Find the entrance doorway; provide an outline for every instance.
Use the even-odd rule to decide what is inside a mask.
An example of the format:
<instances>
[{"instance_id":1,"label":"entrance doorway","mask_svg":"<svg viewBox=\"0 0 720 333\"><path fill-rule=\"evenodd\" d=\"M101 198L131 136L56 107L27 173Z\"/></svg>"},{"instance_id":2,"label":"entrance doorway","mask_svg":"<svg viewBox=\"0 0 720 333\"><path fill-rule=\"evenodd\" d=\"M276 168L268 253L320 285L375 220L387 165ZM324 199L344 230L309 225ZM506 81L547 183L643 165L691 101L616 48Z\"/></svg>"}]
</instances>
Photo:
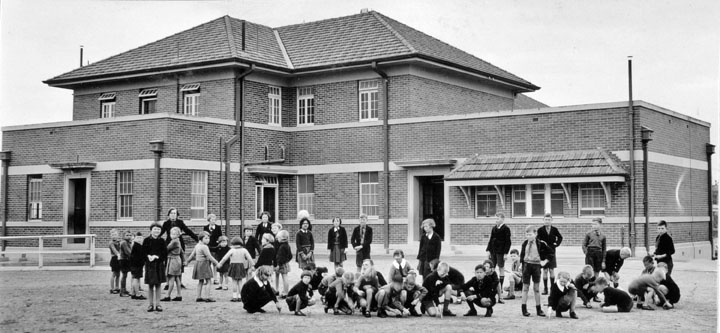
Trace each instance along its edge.
<instances>
[{"instance_id":1,"label":"entrance doorway","mask_svg":"<svg viewBox=\"0 0 720 333\"><path fill-rule=\"evenodd\" d=\"M70 235L79 234L87 234L87 178L74 178L72 179L68 179L67 186L68 191L67 195L66 228L66 234ZM67 245L78 244L85 244L86 240L85 238L67 238Z\"/></svg>"},{"instance_id":2,"label":"entrance doorway","mask_svg":"<svg viewBox=\"0 0 720 333\"><path fill-rule=\"evenodd\" d=\"M259 218L260 212L266 211L270 213L270 222L274 222L278 220L277 216L278 210L278 177L258 177L256 180L256 218Z\"/></svg>"},{"instance_id":3,"label":"entrance doorway","mask_svg":"<svg viewBox=\"0 0 720 333\"><path fill-rule=\"evenodd\" d=\"M434 230L444 241L444 233L445 229L444 222L444 199L443 176L418 176L419 192L420 196L419 205L419 217L423 220L429 218L434 219L436 226ZM418 234L417 240L425 234L420 223L420 228L417 230Z\"/></svg>"}]
</instances>

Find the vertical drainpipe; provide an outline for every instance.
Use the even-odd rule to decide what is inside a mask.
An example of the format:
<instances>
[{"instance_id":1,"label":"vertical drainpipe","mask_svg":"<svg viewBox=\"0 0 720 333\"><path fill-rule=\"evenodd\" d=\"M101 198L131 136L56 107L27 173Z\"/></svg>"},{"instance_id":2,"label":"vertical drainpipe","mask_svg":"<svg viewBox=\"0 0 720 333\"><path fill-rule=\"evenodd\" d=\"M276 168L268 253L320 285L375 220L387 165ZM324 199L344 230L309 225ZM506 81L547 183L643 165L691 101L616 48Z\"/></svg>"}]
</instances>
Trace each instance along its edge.
<instances>
[{"instance_id":1,"label":"vertical drainpipe","mask_svg":"<svg viewBox=\"0 0 720 333\"><path fill-rule=\"evenodd\" d=\"M9 176L8 171L9 167L11 152L9 151L2 151L0 154L0 160L2 163L2 171L3 175L2 184L2 202L3 209L2 214L2 235L4 238L7 234L6 226L8 213L8 192L9 184L8 186ZM6 245L5 240L1 240L1 249L4 253ZM0 261L8 261L4 254L0 257Z\"/></svg>"},{"instance_id":2,"label":"vertical drainpipe","mask_svg":"<svg viewBox=\"0 0 720 333\"><path fill-rule=\"evenodd\" d=\"M390 212L390 184L389 161L390 155L389 132L389 126L388 122L389 118L389 102L388 75L377 67L377 62L372 62L372 70L382 77L383 81L384 111L383 122L384 144L384 154L383 167L385 187L384 188L385 210L384 214L385 216L384 220L385 236L384 247L387 254L389 251L389 246L390 228L389 224Z\"/></svg>"},{"instance_id":3,"label":"vertical drainpipe","mask_svg":"<svg viewBox=\"0 0 720 333\"><path fill-rule=\"evenodd\" d=\"M226 179L225 184L225 204L226 234L228 234L229 228L229 216L227 212L229 208L230 158L231 147L240 139L240 211L241 229L244 228L243 215L243 209L244 199L242 193L244 184L243 180L244 170L243 172L244 148L244 103L245 81L245 77L254 71L256 65L252 64L247 70L236 76L234 80L236 109L235 116L236 120L235 135L225 143L225 160L226 166L225 175Z\"/></svg>"},{"instance_id":4,"label":"vertical drainpipe","mask_svg":"<svg viewBox=\"0 0 720 333\"><path fill-rule=\"evenodd\" d=\"M161 183L160 178L161 174L160 169L160 165L162 154L164 151L164 140L155 140L150 142L151 148L150 150L155 154L155 164L154 168L155 172L155 206L156 214L155 221L160 221L162 216L161 209L161 205L160 201L161 195L160 187Z\"/></svg>"},{"instance_id":5,"label":"vertical drainpipe","mask_svg":"<svg viewBox=\"0 0 720 333\"><path fill-rule=\"evenodd\" d=\"M711 259L716 261L717 257L715 255L714 245L713 230L713 214L712 191L712 165L711 158L715 151L715 145L708 143L706 145L706 151L708 167L707 177L708 191L708 213L710 219L708 223L708 227L709 239L711 248L710 249Z\"/></svg>"},{"instance_id":6,"label":"vertical drainpipe","mask_svg":"<svg viewBox=\"0 0 720 333\"><path fill-rule=\"evenodd\" d=\"M635 214L635 185L634 150L634 111L632 89L632 57L628 57L628 70L629 92L628 115L629 113L629 132L630 144L629 165L630 169L629 188L629 231L630 229L629 241L633 256L635 255L635 247L637 242L636 237Z\"/></svg>"}]
</instances>

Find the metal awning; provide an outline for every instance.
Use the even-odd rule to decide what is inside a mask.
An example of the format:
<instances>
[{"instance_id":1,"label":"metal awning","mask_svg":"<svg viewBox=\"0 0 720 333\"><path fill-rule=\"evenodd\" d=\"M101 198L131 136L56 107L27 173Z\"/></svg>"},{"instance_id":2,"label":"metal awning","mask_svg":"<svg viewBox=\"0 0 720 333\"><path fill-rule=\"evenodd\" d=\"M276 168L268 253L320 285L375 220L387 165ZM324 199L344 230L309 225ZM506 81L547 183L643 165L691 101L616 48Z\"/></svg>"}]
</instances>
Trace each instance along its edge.
<instances>
[{"instance_id":1,"label":"metal awning","mask_svg":"<svg viewBox=\"0 0 720 333\"><path fill-rule=\"evenodd\" d=\"M140 92L138 96L139 97L152 97L157 96L157 89L153 88L155 89L145 89Z\"/></svg>"},{"instance_id":2,"label":"metal awning","mask_svg":"<svg viewBox=\"0 0 720 333\"><path fill-rule=\"evenodd\" d=\"M282 166L270 165L253 165L246 167L246 172L254 174L277 175L296 175L299 173L295 167Z\"/></svg>"},{"instance_id":3,"label":"metal awning","mask_svg":"<svg viewBox=\"0 0 720 333\"><path fill-rule=\"evenodd\" d=\"M180 91L183 92L196 91L200 89L200 85L199 83L195 83L193 84L186 84L181 87Z\"/></svg>"},{"instance_id":4,"label":"metal awning","mask_svg":"<svg viewBox=\"0 0 720 333\"><path fill-rule=\"evenodd\" d=\"M108 100L112 100L116 98L116 93L114 92L110 92L112 93L105 93L101 94L101 95L98 99L98 100L103 101Z\"/></svg>"},{"instance_id":5,"label":"metal awning","mask_svg":"<svg viewBox=\"0 0 720 333\"><path fill-rule=\"evenodd\" d=\"M400 161L392 162L397 166L405 168L427 167L434 166L453 166L458 161L454 159L432 159L430 160L422 160L404 161Z\"/></svg>"},{"instance_id":6,"label":"metal awning","mask_svg":"<svg viewBox=\"0 0 720 333\"><path fill-rule=\"evenodd\" d=\"M69 162L65 163L49 163L50 167L57 169L66 170L83 170L81 169L89 170L93 169L96 167L97 163L93 162Z\"/></svg>"}]
</instances>

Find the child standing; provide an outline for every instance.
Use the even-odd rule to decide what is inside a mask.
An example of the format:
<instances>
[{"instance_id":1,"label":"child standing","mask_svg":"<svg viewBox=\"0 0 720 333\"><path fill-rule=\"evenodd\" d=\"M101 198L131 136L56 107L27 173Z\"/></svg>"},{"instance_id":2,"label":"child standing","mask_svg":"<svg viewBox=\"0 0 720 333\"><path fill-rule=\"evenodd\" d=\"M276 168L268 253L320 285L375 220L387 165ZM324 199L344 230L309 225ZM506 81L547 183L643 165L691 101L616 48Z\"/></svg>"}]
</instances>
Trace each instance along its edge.
<instances>
[{"instance_id":1,"label":"child standing","mask_svg":"<svg viewBox=\"0 0 720 333\"><path fill-rule=\"evenodd\" d=\"M223 235L219 237L217 241L218 245L215 250L215 260L220 261L230 251L230 247L228 245L228 237ZM223 265L217 265L217 272L220 278L219 285L215 290L228 290L228 278L229 262L227 262Z\"/></svg>"},{"instance_id":2,"label":"child standing","mask_svg":"<svg viewBox=\"0 0 720 333\"><path fill-rule=\"evenodd\" d=\"M303 269L307 265L314 262L314 240L312 232L312 227L309 219L304 217L300 221L300 229L296 235L296 260L300 269Z\"/></svg>"},{"instance_id":3,"label":"child standing","mask_svg":"<svg viewBox=\"0 0 720 333\"><path fill-rule=\"evenodd\" d=\"M493 270L486 265L477 265L475 268L475 276L469 280L461 287L462 293L461 299L467 302L470 309L464 316L477 316L477 311L475 305L486 308L486 312L485 317L491 317L493 313L493 306L495 302L496 289L497 285L487 273Z\"/></svg>"},{"instance_id":4,"label":"child standing","mask_svg":"<svg viewBox=\"0 0 720 333\"><path fill-rule=\"evenodd\" d=\"M253 231L250 227L244 229L244 235L243 242L242 246L247 250L254 260L259 254L261 250L258 240L252 235Z\"/></svg>"},{"instance_id":5,"label":"child standing","mask_svg":"<svg viewBox=\"0 0 720 333\"><path fill-rule=\"evenodd\" d=\"M671 256L675 253L674 244L672 237L667 233L667 221L661 220L657 226L658 235L656 237L655 250L653 255L655 259L658 263L663 262L667 264L668 269L667 274L671 274L674 266L673 261Z\"/></svg>"},{"instance_id":6,"label":"child standing","mask_svg":"<svg viewBox=\"0 0 720 333\"><path fill-rule=\"evenodd\" d=\"M274 265L275 255L275 249L273 245L275 239L271 233L264 233L261 240L262 244L262 248L259 255L254 267L256 270L263 266L268 266L271 271Z\"/></svg>"},{"instance_id":7,"label":"child standing","mask_svg":"<svg viewBox=\"0 0 720 333\"><path fill-rule=\"evenodd\" d=\"M631 312L633 301L629 294L624 291L610 287L609 282L604 276L599 276L596 280L593 288L596 293L604 293L604 300L600 305L602 312Z\"/></svg>"},{"instance_id":8,"label":"child standing","mask_svg":"<svg viewBox=\"0 0 720 333\"><path fill-rule=\"evenodd\" d=\"M342 222L341 217L336 217L332 219L333 227L328 230L328 241L327 246L330 251L329 260L330 262L334 263L335 268L343 266L343 262L347 259L345 253L348 243L347 235L345 229L341 226Z\"/></svg>"},{"instance_id":9,"label":"child standing","mask_svg":"<svg viewBox=\"0 0 720 333\"><path fill-rule=\"evenodd\" d=\"M279 279L282 278L283 290L280 298L284 298L288 293L289 284L287 280L287 276L291 269L289 263L292 259L292 254L291 249L288 243L289 237L289 233L285 230L279 231L277 236L279 244L277 250L275 262L276 272L276 289L279 289Z\"/></svg>"},{"instance_id":10,"label":"child standing","mask_svg":"<svg viewBox=\"0 0 720 333\"><path fill-rule=\"evenodd\" d=\"M551 213L546 213L543 218L544 226L539 228L537 231L537 238L547 243L553 254L550 258L548 264L542 268L542 277L544 289L542 295L547 295L549 291L548 286L548 275L550 280L551 285L555 283L555 275L554 270L557 266L556 253L556 249L562 242L563 238L558 229L552 225L553 219Z\"/></svg>"},{"instance_id":11,"label":"child standing","mask_svg":"<svg viewBox=\"0 0 720 333\"><path fill-rule=\"evenodd\" d=\"M210 283L213 276L211 266L211 262L217 266L218 262L212 256L207 245L210 240L210 235L206 232L202 231L200 235L200 242L196 245L191 254L188 258L188 262L195 258L196 258L196 262L192 278L198 281L198 288L196 302L215 302L215 300L210 297ZM203 297L203 290L204 288L206 297Z\"/></svg>"},{"instance_id":12,"label":"child standing","mask_svg":"<svg viewBox=\"0 0 720 333\"><path fill-rule=\"evenodd\" d=\"M605 257L606 247L606 236L600 232L600 227L602 223L602 218L593 218L591 226L591 231L586 234L582 244L582 248L585 255L585 264L592 266L594 271L595 278L597 278L602 268L602 265Z\"/></svg>"},{"instance_id":13,"label":"child standing","mask_svg":"<svg viewBox=\"0 0 720 333\"><path fill-rule=\"evenodd\" d=\"M181 244L179 239L181 232L180 228L174 226L170 231L170 236L171 240L167 245L168 256L167 257L166 274L169 281L168 284L168 294L160 301L171 301L171 297L174 287L177 287L177 295L172 301L182 301L180 278L183 270L183 259L182 261L183 252Z\"/></svg>"},{"instance_id":14,"label":"child standing","mask_svg":"<svg viewBox=\"0 0 720 333\"><path fill-rule=\"evenodd\" d=\"M231 302L240 302L240 291L242 290L243 280L248 277L248 271L253 265L253 259L247 250L242 247L242 238L235 236L231 241L231 249L224 255L218 263L218 267L229 265L228 274L232 281L233 292Z\"/></svg>"},{"instance_id":15,"label":"child standing","mask_svg":"<svg viewBox=\"0 0 720 333\"><path fill-rule=\"evenodd\" d=\"M574 284L578 290L578 295L583 302L583 306L587 308L592 308L592 305L590 304L590 300L594 299L597 295L593 288L594 284L594 274L592 266L588 265L585 265L582 270L582 271L575 279Z\"/></svg>"},{"instance_id":16,"label":"child standing","mask_svg":"<svg viewBox=\"0 0 720 333\"><path fill-rule=\"evenodd\" d=\"M287 295L286 303L288 304L288 309L294 311L295 316L306 316L301 310L307 307L315 304L315 301L311 299L313 295L313 292L310 286L310 282L312 275L312 273L308 271L303 271L301 275L301 281L294 286L290 290Z\"/></svg>"},{"instance_id":17,"label":"child standing","mask_svg":"<svg viewBox=\"0 0 720 333\"><path fill-rule=\"evenodd\" d=\"M120 249L119 264L122 275L120 281L121 290L119 297L126 297L130 295L126 288L127 275L130 270L130 266L129 261L132 249L133 239L133 234L127 229L124 234L124 241L120 245Z\"/></svg>"},{"instance_id":18,"label":"child standing","mask_svg":"<svg viewBox=\"0 0 720 333\"><path fill-rule=\"evenodd\" d=\"M110 238L109 246L111 257L110 264L112 275L111 274L110 287L111 285L110 292L112 294L119 294L120 292L119 284L120 274L119 255L120 257L120 245L119 234L116 229L110 229Z\"/></svg>"},{"instance_id":19,"label":"child standing","mask_svg":"<svg viewBox=\"0 0 720 333\"><path fill-rule=\"evenodd\" d=\"M537 315L544 317L545 315L541 308L539 288L539 284L541 275L541 267L548 262L548 258L551 254L550 250L547 244L543 241L536 239L536 230L531 224L525 228L526 240L522 243L520 259L523 266L523 271L522 280L523 284L522 297L522 312L523 316L531 316L527 309L527 301L531 278L533 283L533 288Z\"/></svg>"},{"instance_id":20,"label":"child standing","mask_svg":"<svg viewBox=\"0 0 720 333\"><path fill-rule=\"evenodd\" d=\"M409 264L404 258L404 253L401 249L394 250L393 257L394 259L391 266L389 274L389 278L392 282L396 277L403 281L404 281L408 274L411 269Z\"/></svg>"},{"instance_id":21,"label":"child standing","mask_svg":"<svg viewBox=\"0 0 720 333\"><path fill-rule=\"evenodd\" d=\"M142 247L143 241L142 232L137 232L134 238L134 241L132 245L130 257L129 261L131 277L132 277L131 284L132 288L131 299L142 300L146 299L144 296L140 295L140 280L143 276L144 256Z\"/></svg>"},{"instance_id":22,"label":"child standing","mask_svg":"<svg viewBox=\"0 0 720 333\"><path fill-rule=\"evenodd\" d=\"M548 312L555 311L557 317L562 317L562 312L569 311L570 318L574 319L578 319L578 318L575 312L575 304L577 296L577 290L571 281L571 275L566 272L559 272L557 282L552 284L550 293L548 299Z\"/></svg>"},{"instance_id":23,"label":"child standing","mask_svg":"<svg viewBox=\"0 0 720 333\"><path fill-rule=\"evenodd\" d=\"M504 267L511 245L511 231L509 227L504 224L504 213L496 213L496 226L492 227L490 238L486 249L488 257L495 264L493 267L497 266L499 273L499 284L498 288L501 292L504 279ZM503 303L501 297L497 302Z\"/></svg>"},{"instance_id":24,"label":"child standing","mask_svg":"<svg viewBox=\"0 0 720 333\"><path fill-rule=\"evenodd\" d=\"M162 311L163 309L158 303L160 299L160 285L166 281L165 268L165 264L167 256L167 249L165 240L159 237L162 230L162 226L156 222L150 225L151 233L150 237L145 238L143 242L143 253L146 257L145 262L145 283L149 286L148 295L148 299L150 304L147 310L148 312L157 311Z\"/></svg>"},{"instance_id":25,"label":"child standing","mask_svg":"<svg viewBox=\"0 0 720 333\"><path fill-rule=\"evenodd\" d=\"M511 249L509 257L511 270L512 271L508 272L510 277L508 281L508 286L505 290L509 293L504 299L509 300L515 299L515 292L522 289L522 266L520 262L519 253L517 249Z\"/></svg>"}]
</instances>

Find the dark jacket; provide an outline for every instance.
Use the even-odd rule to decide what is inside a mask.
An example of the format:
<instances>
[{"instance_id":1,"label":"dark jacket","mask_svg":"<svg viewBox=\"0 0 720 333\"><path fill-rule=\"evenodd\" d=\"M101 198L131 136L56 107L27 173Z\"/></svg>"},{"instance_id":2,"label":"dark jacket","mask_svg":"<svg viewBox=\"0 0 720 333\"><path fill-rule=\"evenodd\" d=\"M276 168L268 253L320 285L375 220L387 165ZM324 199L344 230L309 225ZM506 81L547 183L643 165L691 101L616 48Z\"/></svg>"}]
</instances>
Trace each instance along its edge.
<instances>
[{"instance_id":1,"label":"dark jacket","mask_svg":"<svg viewBox=\"0 0 720 333\"><path fill-rule=\"evenodd\" d=\"M267 222L267 226L263 226L262 222L257 226L255 238L259 241L263 240L262 239L263 234L267 233L271 233L272 234L271 228L272 222Z\"/></svg>"},{"instance_id":2,"label":"dark jacket","mask_svg":"<svg viewBox=\"0 0 720 333\"><path fill-rule=\"evenodd\" d=\"M429 262L439 258L441 252L442 242L439 235L434 232L430 240L425 234L421 237L417 259L422 261Z\"/></svg>"},{"instance_id":3,"label":"dark jacket","mask_svg":"<svg viewBox=\"0 0 720 333\"><path fill-rule=\"evenodd\" d=\"M671 236L666 233L656 236L656 248L654 253L657 255L666 254L668 255L664 258L658 259L657 262L671 262L672 260L671 255L675 253L674 244Z\"/></svg>"},{"instance_id":4,"label":"dark jacket","mask_svg":"<svg viewBox=\"0 0 720 333\"><path fill-rule=\"evenodd\" d=\"M340 248L344 249L347 248L348 244L348 240L345 228L341 226L339 228L338 235ZM334 227L331 227L328 232L328 239L327 248L331 251L333 247L336 239L335 237Z\"/></svg>"},{"instance_id":5,"label":"dark jacket","mask_svg":"<svg viewBox=\"0 0 720 333\"><path fill-rule=\"evenodd\" d=\"M313 292L311 286L300 281L289 290L287 297L290 298L296 295L300 297L302 304L306 304L313 295ZM293 310L295 309L290 309Z\"/></svg>"},{"instance_id":6,"label":"dark jacket","mask_svg":"<svg viewBox=\"0 0 720 333\"><path fill-rule=\"evenodd\" d=\"M537 249L541 260L551 260L553 255L552 251L547 244L543 241L536 238L535 240ZM525 249L527 245L528 241L527 239L521 244L520 262L524 264L525 253Z\"/></svg>"},{"instance_id":7,"label":"dark jacket","mask_svg":"<svg viewBox=\"0 0 720 333\"><path fill-rule=\"evenodd\" d=\"M549 234L545 226L541 226L543 227L538 228L536 237L541 240L545 241L550 248L554 251L562 242L563 238L559 231L555 226L551 226Z\"/></svg>"},{"instance_id":8,"label":"dark jacket","mask_svg":"<svg viewBox=\"0 0 720 333\"><path fill-rule=\"evenodd\" d=\"M144 256L143 260L148 263L147 255L156 255L160 258L156 260L164 267L167 257L167 246L163 240L159 237L155 239L151 236L147 236L143 241L142 250Z\"/></svg>"},{"instance_id":9,"label":"dark jacket","mask_svg":"<svg viewBox=\"0 0 720 333\"><path fill-rule=\"evenodd\" d=\"M210 225L208 224L203 227L203 231L208 232L210 235L210 240L208 244L210 251L215 251L215 248L219 245L218 242L218 238L223 235L222 234L222 230L220 226L216 224L212 232L210 230Z\"/></svg>"},{"instance_id":10,"label":"dark jacket","mask_svg":"<svg viewBox=\"0 0 720 333\"><path fill-rule=\"evenodd\" d=\"M462 285L461 290L468 296L473 295L477 295L482 298L489 298L494 301L497 290L497 283L494 283L490 277L487 274L482 280L478 280L475 276Z\"/></svg>"},{"instance_id":11,"label":"dark jacket","mask_svg":"<svg viewBox=\"0 0 720 333\"><path fill-rule=\"evenodd\" d=\"M510 250L511 244L511 232L509 228L505 223L499 229L496 224L491 231L490 239L487 246L486 251L492 253L497 253L508 254Z\"/></svg>"},{"instance_id":12,"label":"dark jacket","mask_svg":"<svg viewBox=\"0 0 720 333\"><path fill-rule=\"evenodd\" d=\"M301 230L299 230L296 235L296 261L300 263L299 257L300 253L302 253L304 248L308 248L309 246L309 251L314 251L314 239L313 235L311 231L304 232Z\"/></svg>"},{"instance_id":13,"label":"dark jacket","mask_svg":"<svg viewBox=\"0 0 720 333\"><path fill-rule=\"evenodd\" d=\"M574 284L578 290L578 296L582 299L583 303L587 303L591 300L586 296L590 295L594 295L594 291L591 289L594 285L594 277L591 276L589 279L585 279L582 275L582 272L574 279ZM588 287L584 288L587 283Z\"/></svg>"},{"instance_id":14,"label":"dark jacket","mask_svg":"<svg viewBox=\"0 0 720 333\"><path fill-rule=\"evenodd\" d=\"M178 227L181 231L181 236L179 237L182 249L185 250L185 246L183 234L191 237L197 242L199 237L190 229L186 226L183 220L177 219L174 222L168 219L163 223L161 232L159 237L163 237L163 234L168 233L165 241L167 246L171 240L170 232L173 227Z\"/></svg>"},{"instance_id":15,"label":"dark jacket","mask_svg":"<svg viewBox=\"0 0 720 333\"><path fill-rule=\"evenodd\" d=\"M134 241L131 250L131 254L129 259L130 267L140 267L144 266L145 256L143 250L143 245L139 243L135 242Z\"/></svg>"},{"instance_id":16,"label":"dark jacket","mask_svg":"<svg viewBox=\"0 0 720 333\"><path fill-rule=\"evenodd\" d=\"M269 247L265 248L262 248L262 249L254 267L257 269L261 266L265 265L270 266L274 266L275 264L275 251L274 247Z\"/></svg>"},{"instance_id":17,"label":"dark jacket","mask_svg":"<svg viewBox=\"0 0 720 333\"><path fill-rule=\"evenodd\" d=\"M447 276L440 278L437 271L433 271L433 272L427 275L424 279L422 284L424 288L428 290L428 294L431 300L438 304L438 299L439 291L446 287L450 282L449 276ZM441 281L441 283L437 285L437 281Z\"/></svg>"},{"instance_id":18,"label":"dark jacket","mask_svg":"<svg viewBox=\"0 0 720 333\"><path fill-rule=\"evenodd\" d=\"M558 310L560 299L567 295L570 295L573 290L577 293L576 289L572 289L570 287L571 284L569 283L566 285L563 291L560 290L557 283L552 283L551 289L548 298L548 306L555 310Z\"/></svg>"},{"instance_id":19,"label":"dark jacket","mask_svg":"<svg viewBox=\"0 0 720 333\"><path fill-rule=\"evenodd\" d=\"M674 304L678 303L681 296L679 287L674 281L670 275L666 275L666 279L661 282L660 281L660 285L665 285L668 289L668 294L666 295L667 301L671 303L672 304Z\"/></svg>"},{"instance_id":20,"label":"dark jacket","mask_svg":"<svg viewBox=\"0 0 720 333\"><path fill-rule=\"evenodd\" d=\"M292 255L291 249L288 242L280 242L278 247L277 250L275 260L275 266L280 266L285 264L291 261L293 256Z\"/></svg>"},{"instance_id":21,"label":"dark jacket","mask_svg":"<svg viewBox=\"0 0 720 333\"><path fill-rule=\"evenodd\" d=\"M253 236L249 236L249 237L246 241L243 237L243 242L242 246L248 251L253 259L255 259L257 255L261 252L261 248L259 243L257 239Z\"/></svg>"},{"instance_id":22,"label":"dark jacket","mask_svg":"<svg viewBox=\"0 0 720 333\"><path fill-rule=\"evenodd\" d=\"M633 301L630 295L626 292L622 290L610 287L606 287L603 292L604 295L603 306L610 306L617 305L619 309L622 308L627 309L631 309L633 305Z\"/></svg>"},{"instance_id":23,"label":"dark jacket","mask_svg":"<svg viewBox=\"0 0 720 333\"><path fill-rule=\"evenodd\" d=\"M624 259L620 258L620 249L613 249L606 252L604 260L605 264L605 268L603 271L608 273L619 272L624 263Z\"/></svg>"},{"instance_id":24,"label":"dark jacket","mask_svg":"<svg viewBox=\"0 0 720 333\"><path fill-rule=\"evenodd\" d=\"M355 227L352 234L351 239L351 244L353 248L361 245L364 247L358 252L363 254L364 257L369 257L371 248L370 245L372 243L373 233L372 228L366 225L365 230L365 237L363 242L361 244L361 237L360 226Z\"/></svg>"}]
</instances>

